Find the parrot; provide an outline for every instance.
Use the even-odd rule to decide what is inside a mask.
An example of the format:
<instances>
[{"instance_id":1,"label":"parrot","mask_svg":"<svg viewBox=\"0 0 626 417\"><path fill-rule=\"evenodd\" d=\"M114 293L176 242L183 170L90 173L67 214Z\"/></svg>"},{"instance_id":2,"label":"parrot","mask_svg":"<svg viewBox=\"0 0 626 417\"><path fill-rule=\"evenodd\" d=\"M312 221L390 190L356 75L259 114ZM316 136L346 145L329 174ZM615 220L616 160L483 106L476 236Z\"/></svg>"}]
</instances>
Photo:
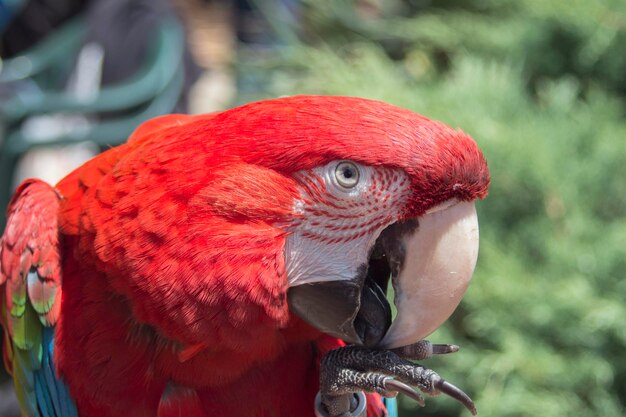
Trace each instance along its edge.
<instances>
[{"instance_id":1,"label":"parrot","mask_svg":"<svg viewBox=\"0 0 626 417\"><path fill-rule=\"evenodd\" d=\"M4 331L4 365L12 375L23 415L47 417L183 416L266 417L360 416L375 417L386 415L382 399L403 392L421 402L419 391L429 395L448 394L476 413L470 397L431 370L411 361L458 350L454 345L434 345L424 339L450 317L468 288L478 257L478 224L475 202L486 197L491 176L483 153L468 134L416 113L379 101L355 97L302 95L260 101L205 115L164 115L141 124L125 142L94 157L53 186L35 178L19 185L8 206L6 226L0 244L0 316Z\"/></svg>"}]
</instances>

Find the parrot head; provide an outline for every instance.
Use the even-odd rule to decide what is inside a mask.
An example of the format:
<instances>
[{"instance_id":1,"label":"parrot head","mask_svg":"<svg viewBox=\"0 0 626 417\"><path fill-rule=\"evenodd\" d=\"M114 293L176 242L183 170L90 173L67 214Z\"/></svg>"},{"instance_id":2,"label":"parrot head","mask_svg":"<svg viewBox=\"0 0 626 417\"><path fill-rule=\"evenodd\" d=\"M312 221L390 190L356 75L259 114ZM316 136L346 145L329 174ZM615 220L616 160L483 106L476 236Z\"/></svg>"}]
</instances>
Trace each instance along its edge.
<instances>
[{"instance_id":1,"label":"parrot head","mask_svg":"<svg viewBox=\"0 0 626 417\"><path fill-rule=\"evenodd\" d=\"M460 301L471 279L478 252L478 226L474 200L486 197L489 181L489 172L484 158L476 143L466 134L407 110L376 101L355 98L302 96L255 103L219 115L212 121L224 130L219 135L238 153L241 163L268 170L265 179L255 187L276 187L267 191L281 205L283 190L290 189L289 206L277 211L287 213L274 223L285 231L284 256L290 310L321 331L351 343L392 348L416 342L431 333L449 317ZM393 287L397 317L393 320L387 294L389 282Z\"/></svg>"},{"instance_id":2,"label":"parrot head","mask_svg":"<svg viewBox=\"0 0 626 417\"><path fill-rule=\"evenodd\" d=\"M135 150L119 161L110 179L101 189L127 197L112 208L120 213L93 217L95 222L119 218L119 224L101 225L95 242L103 263L118 253L126 260L119 261L132 284L125 292L140 289L151 296L134 299L142 321L154 321L165 335L197 343L203 339L197 331L187 330L189 317L215 339L216 324L202 319L206 306L224 297L222 314L235 324L259 310L280 327L290 325L294 314L321 331L348 342L373 347L393 348L413 343L430 334L448 318L459 303L471 279L478 253L478 227L474 202L486 196L490 178L487 165L476 143L467 134L407 110L377 101L347 97L299 96L253 103L216 114L192 116L169 116L146 123L135 132L127 144ZM127 206L138 212L137 227L159 237L154 245L125 243L127 234L105 233L125 226ZM174 260L189 259L189 266L173 277L162 269L153 270L149 261L157 250L163 255L176 254ZM188 294L184 314L174 307L165 315L166 296ZM137 175L137 166L143 166L153 161L149 174ZM221 338L240 349L239 338ZM159 291L164 285L178 286L176 290ZM392 301L386 296L391 287L395 293ZM216 283L232 290L219 292ZM132 181L135 192L127 192ZM395 319L390 304L395 304Z\"/></svg>"}]
</instances>

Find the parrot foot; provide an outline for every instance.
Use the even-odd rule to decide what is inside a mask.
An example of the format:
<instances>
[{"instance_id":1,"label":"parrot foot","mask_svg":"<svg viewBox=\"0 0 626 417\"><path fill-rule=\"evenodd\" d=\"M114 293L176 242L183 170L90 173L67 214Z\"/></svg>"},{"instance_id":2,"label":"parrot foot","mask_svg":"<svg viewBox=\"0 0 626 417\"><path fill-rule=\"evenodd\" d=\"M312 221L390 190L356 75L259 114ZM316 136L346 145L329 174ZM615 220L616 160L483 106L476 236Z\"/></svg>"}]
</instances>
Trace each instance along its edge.
<instances>
[{"instance_id":1,"label":"parrot foot","mask_svg":"<svg viewBox=\"0 0 626 417\"><path fill-rule=\"evenodd\" d=\"M430 396L435 396L443 393L463 404L475 416L477 411L472 400L460 389L441 378L436 372L411 362L406 359L423 359L436 355L457 352L459 348L453 345L434 345L427 341L421 341L415 344L390 350L379 350L358 346L347 346L330 351L322 358L320 373L320 390L321 404L327 414L317 413L329 417L358 417L352 413L354 409L354 394L364 391L378 393L386 397L393 397L400 392L410 397L423 407L425 403L423 397L413 387Z\"/></svg>"}]
</instances>

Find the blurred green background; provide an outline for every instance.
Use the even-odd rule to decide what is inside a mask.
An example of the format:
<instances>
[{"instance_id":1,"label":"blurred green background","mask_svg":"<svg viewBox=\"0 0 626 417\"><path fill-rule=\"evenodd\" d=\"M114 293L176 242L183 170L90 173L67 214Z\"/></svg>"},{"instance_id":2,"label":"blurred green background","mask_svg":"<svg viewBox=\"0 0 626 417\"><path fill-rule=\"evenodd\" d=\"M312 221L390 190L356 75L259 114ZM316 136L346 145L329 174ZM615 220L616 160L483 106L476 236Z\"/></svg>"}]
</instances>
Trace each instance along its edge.
<instances>
[{"instance_id":1,"label":"blurred green background","mask_svg":"<svg viewBox=\"0 0 626 417\"><path fill-rule=\"evenodd\" d=\"M461 128L474 137L486 155L493 176L489 197L479 204L481 250L474 280L464 301L449 323L430 337L431 341L460 344L460 353L424 362L471 394L482 416L618 417L626 414L626 123L624 117L626 90L626 1L532 0L358 1L309 0L301 13L304 25L293 31L275 21L286 47L264 59L241 60L240 72L255 74L256 91L240 100L306 93L359 96L387 101ZM469 416L456 402L445 398L427 400L427 407L418 410L405 398L401 400L400 416Z\"/></svg>"}]
</instances>

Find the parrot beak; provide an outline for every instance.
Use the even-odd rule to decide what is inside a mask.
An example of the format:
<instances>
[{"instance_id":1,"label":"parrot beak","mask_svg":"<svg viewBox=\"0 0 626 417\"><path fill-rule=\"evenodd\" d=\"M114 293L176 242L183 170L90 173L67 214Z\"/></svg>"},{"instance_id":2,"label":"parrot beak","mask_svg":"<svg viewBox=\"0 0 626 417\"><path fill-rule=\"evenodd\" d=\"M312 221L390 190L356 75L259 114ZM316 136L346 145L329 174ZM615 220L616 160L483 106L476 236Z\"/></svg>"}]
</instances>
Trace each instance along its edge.
<instances>
[{"instance_id":1,"label":"parrot beak","mask_svg":"<svg viewBox=\"0 0 626 417\"><path fill-rule=\"evenodd\" d=\"M442 324L449 317L459 304L470 282L477 261L479 241L478 224L474 202L461 202L448 206L439 206L419 219L419 227L414 233L406 235L401 239L406 255L397 275L392 277L395 294L394 302L397 308L397 315L381 343L381 347L388 348L400 347L414 343L426 337Z\"/></svg>"},{"instance_id":2,"label":"parrot beak","mask_svg":"<svg viewBox=\"0 0 626 417\"><path fill-rule=\"evenodd\" d=\"M469 284L476 263L478 251L478 222L474 203L451 200L430 210L418 219L412 219L392 224L381 232L369 254L368 263L360 266L355 278L308 283L289 288L289 307L306 321L321 331L351 343L372 347L393 348L415 343L430 334L450 316L459 303ZM390 279L394 288L397 317L392 321L392 313L385 293Z\"/></svg>"}]
</instances>

